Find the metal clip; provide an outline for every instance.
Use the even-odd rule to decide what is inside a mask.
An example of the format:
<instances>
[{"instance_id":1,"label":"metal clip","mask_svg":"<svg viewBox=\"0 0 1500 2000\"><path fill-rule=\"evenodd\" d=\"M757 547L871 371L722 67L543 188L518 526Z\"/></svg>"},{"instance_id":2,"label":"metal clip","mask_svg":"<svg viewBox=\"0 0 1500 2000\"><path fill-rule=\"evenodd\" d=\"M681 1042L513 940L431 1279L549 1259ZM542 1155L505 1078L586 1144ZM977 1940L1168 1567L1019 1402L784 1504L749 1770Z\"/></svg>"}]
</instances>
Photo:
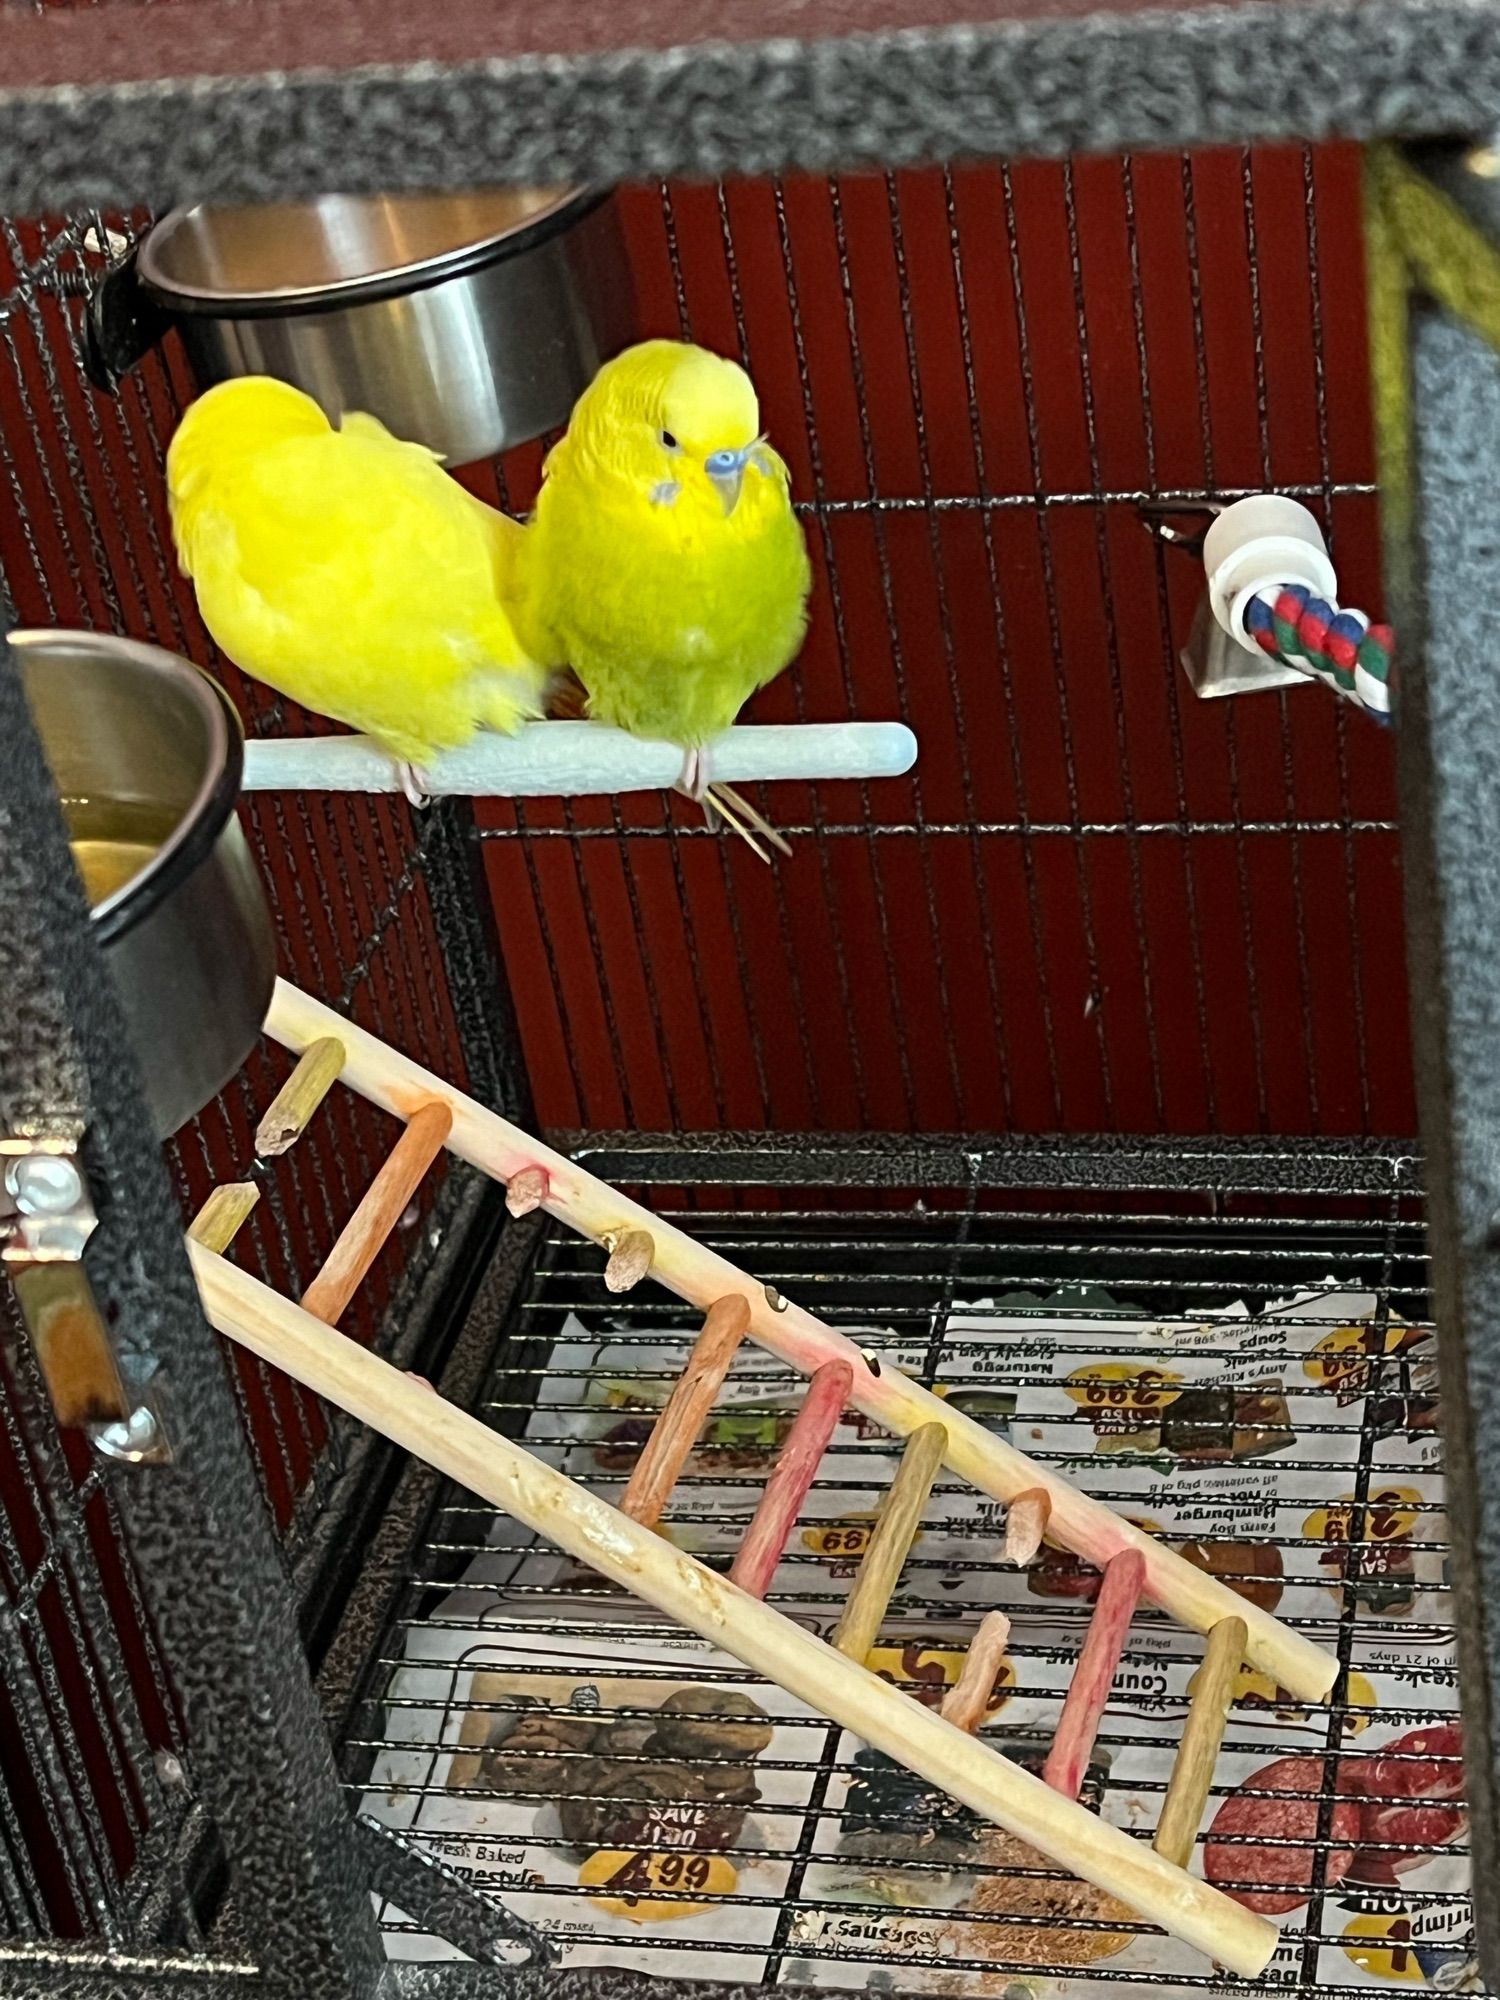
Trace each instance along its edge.
<instances>
[{"instance_id":1,"label":"metal clip","mask_svg":"<svg viewBox=\"0 0 1500 2000\"><path fill-rule=\"evenodd\" d=\"M1234 641L1214 617L1206 591L1199 600L1188 640L1178 657L1193 689L1200 698L1207 699L1306 684L1311 676L1266 654L1252 653Z\"/></svg>"},{"instance_id":2,"label":"metal clip","mask_svg":"<svg viewBox=\"0 0 1500 2000\"><path fill-rule=\"evenodd\" d=\"M1207 592L1198 601L1188 640L1177 656L1196 695L1205 699L1303 684L1309 676L1276 659L1250 651L1235 642L1214 617ZM1225 510L1223 502L1139 501L1137 511L1146 529L1157 541L1202 563L1208 530Z\"/></svg>"},{"instance_id":3,"label":"metal clip","mask_svg":"<svg viewBox=\"0 0 1500 2000\"><path fill-rule=\"evenodd\" d=\"M146 1403L139 1403L123 1421L96 1424L91 1427L92 1442L99 1453L118 1462L134 1465L162 1465L171 1463L173 1453L158 1411Z\"/></svg>"},{"instance_id":4,"label":"metal clip","mask_svg":"<svg viewBox=\"0 0 1500 2000\"><path fill-rule=\"evenodd\" d=\"M71 1139L0 1137L0 1261L5 1265L59 1424L68 1428L126 1421L131 1411L113 1347L82 1265L84 1250L97 1225L97 1216Z\"/></svg>"},{"instance_id":5,"label":"metal clip","mask_svg":"<svg viewBox=\"0 0 1500 2000\"><path fill-rule=\"evenodd\" d=\"M0 1258L7 1263L77 1263L98 1220L76 1159L73 1141L60 1138L0 1138L0 1249Z\"/></svg>"},{"instance_id":6,"label":"metal clip","mask_svg":"<svg viewBox=\"0 0 1500 2000\"><path fill-rule=\"evenodd\" d=\"M1162 500L1138 500L1137 512L1147 530L1155 539L1192 557L1201 559L1207 532L1215 516L1223 511L1223 503ZM1190 520L1195 526L1185 531L1173 523Z\"/></svg>"}]
</instances>

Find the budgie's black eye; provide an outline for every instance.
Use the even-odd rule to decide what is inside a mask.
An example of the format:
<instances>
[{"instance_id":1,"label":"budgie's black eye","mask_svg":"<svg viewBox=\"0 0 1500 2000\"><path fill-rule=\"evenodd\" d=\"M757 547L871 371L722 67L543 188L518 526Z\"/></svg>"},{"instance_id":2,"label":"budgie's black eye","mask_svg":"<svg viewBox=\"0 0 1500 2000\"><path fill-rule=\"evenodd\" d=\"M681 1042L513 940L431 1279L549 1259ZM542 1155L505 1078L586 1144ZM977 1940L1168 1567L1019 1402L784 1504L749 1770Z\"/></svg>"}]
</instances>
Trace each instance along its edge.
<instances>
[{"instance_id":1,"label":"budgie's black eye","mask_svg":"<svg viewBox=\"0 0 1500 2000\"><path fill-rule=\"evenodd\" d=\"M674 451L678 449L678 441L674 435L667 430L663 430L660 434L660 441L667 450Z\"/></svg>"}]
</instances>

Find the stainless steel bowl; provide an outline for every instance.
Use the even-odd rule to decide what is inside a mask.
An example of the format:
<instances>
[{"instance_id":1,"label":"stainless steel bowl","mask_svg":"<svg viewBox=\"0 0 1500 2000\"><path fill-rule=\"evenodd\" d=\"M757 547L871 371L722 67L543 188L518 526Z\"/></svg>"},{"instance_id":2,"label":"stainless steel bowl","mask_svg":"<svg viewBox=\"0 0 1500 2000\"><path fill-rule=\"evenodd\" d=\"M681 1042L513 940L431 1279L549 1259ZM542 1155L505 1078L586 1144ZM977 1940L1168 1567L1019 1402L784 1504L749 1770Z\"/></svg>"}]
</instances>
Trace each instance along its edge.
<instances>
[{"instance_id":1,"label":"stainless steel bowl","mask_svg":"<svg viewBox=\"0 0 1500 2000\"><path fill-rule=\"evenodd\" d=\"M243 740L236 712L218 685L188 661L154 647L87 631L24 630L9 634L30 708L76 843L96 843L130 870L122 885L93 904L93 924L117 988L158 1134L166 1137L206 1104L243 1064L259 1037L275 981L275 945L266 899L235 812L243 764Z\"/></svg>"},{"instance_id":2,"label":"stainless steel bowl","mask_svg":"<svg viewBox=\"0 0 1500 2000\"><path fill-rule=\"evenodd\" d=\"M509 190L467 194L384 197L325 196L308 202L247 208L191 207L170 212L147 233L135 253L105 277L90 302L89 371L99 385L111 389L163 331L175 326L203 386L246 373L275 375L312 394L335 421L347 409L369 410L399 436L421 441L456 465L490 455L562 423L600 364L633 337L630 275L612 203L598 190Z\"/></svg>"}]
</instances>

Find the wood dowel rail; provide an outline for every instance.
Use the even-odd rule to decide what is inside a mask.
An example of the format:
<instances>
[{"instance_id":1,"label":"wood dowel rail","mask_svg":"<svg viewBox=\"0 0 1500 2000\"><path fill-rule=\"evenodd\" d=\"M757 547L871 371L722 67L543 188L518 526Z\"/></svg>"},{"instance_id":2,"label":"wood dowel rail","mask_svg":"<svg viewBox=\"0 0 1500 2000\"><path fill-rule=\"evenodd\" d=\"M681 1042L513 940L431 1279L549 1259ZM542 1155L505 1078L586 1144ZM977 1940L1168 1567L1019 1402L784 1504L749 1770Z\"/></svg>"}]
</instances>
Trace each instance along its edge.
<instances>
[{"instance_id":1,"label":"wood dowel rail","mask_svg":"<svg viewBox=\"0 0 1500 2000\"><path fill-rule=\"evenodd\" d=\"M1126 1550L1107 1563L1079 1657L1065 1697L1054 1741L1043 1768L1043 1780L1069 1800L1078 1797L1138 1601L1145 1569L1137 1551Z\"/></svg>"},{"instance_id":2,"label":"wood dowel rail","mask_svg":"<svg viewBox=\"0 0 1500 2000\"><path fill-rule=\"evenodd\" d=\"M258 1158L278 1157L288 1151L299 1139L338 1078L344 1063L344 1046L342 1040L330 1035L308 1045L259 1123L255 1136L255 1148Z\"/></svg>"},{"instance_id":3,"label":"wood dowel rail","mask_svg":"<svg viewBox=\"0 0 1500 2000\"><path fill-rule=\"evenodd\" d=\"M452 1113L445 1101L433 1100L412 1108L406 1128L385 1160L301 1301L306 1311L334 1326L338 1321L447 1139L452 1125Z\"/></svg>"},{"instance_id":4,"label":"wood dowel rail","mask_svg":"<svg viewBox=\"0 0 1500 2000\"><path fill-rule=\"evenodd\" d=\"M1004 1612L992 1609L981 1621L971 1641L958 1679L944 1696L940 1710L941 1716L967 1732L976 1731L986 1714L1004 1659L1010 1633L1010 1620Z\"/></svg>"},{"instance_id":5,"label":"wood dowel rail","mask_svg":"<svg viewBox=\"0 0 1500 2000\"><path fill-rule=\"evenodd\" d=\"M255 1182L230 1182L214 1187L188 1227L193 1240L218 1253L225 1251L257 1205L260 1197L260 1185Z\"/></svg>"},{"instance_id":6,"label":"wood dowel rail","mask_svg":"<svg viewBox=\"0 0 1500 2000\"><path fill-rule=\"evenodd\" d=\"M1028 1566L1037 1555L1051 1516L1051 1497L1045 1489L1034 1489L1016 1495L1008 1507L1003 1555L1005 1560L1020 1567Z\"/></svg>"},{"instance_id":7,"label":"wood dowel rail","mask_svg":"<svg viewBox=\"0 0 1500 2000\"><path fill-rule=\"evenodd\" d=\"M1211 1788L1215 1766L1238 1681L1245 1636L1245 1620L1233 1616L1220 1622L1209 1636L1204 1660L1195 1677L1188 1716L1173 1766L1154 1841L1157 1851L1183 1868L1189 1865Z\"/></svg>"},{"instance_id":8,"label":"wood dowel rail","mask_svg":"<svg viewBox=\"0 0 1500 2000\"><path fill-rule=\"evenodd\" d=\"M907 1438L895 1477L881 1500L879 1513L833 1637L834 1646L861 1664L877 1641L881 1625L920 1526L921 1516L942 1463L946 1434L941 1423L922 1426Z\"/></svg>"}]
</instances>

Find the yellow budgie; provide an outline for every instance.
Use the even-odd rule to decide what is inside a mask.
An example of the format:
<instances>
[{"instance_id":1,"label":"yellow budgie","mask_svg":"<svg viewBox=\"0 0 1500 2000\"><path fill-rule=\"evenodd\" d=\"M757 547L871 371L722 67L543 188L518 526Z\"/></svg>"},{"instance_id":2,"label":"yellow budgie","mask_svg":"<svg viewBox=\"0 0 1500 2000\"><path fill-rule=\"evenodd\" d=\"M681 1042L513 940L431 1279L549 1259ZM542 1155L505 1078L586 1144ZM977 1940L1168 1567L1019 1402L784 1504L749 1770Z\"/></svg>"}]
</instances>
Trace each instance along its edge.
<instances>
[{"instance_id":1,"label":"yellow budgie","mask_svg":"<svg viewBox=\"0 0 1500 2000\"><path fill-rule=\"evenodd\" d=\"M438 752L463 745L482 727L507 731L542 712L546 672L524 650L501 601L515 588L510 575L523 528L463 491L425 447L393 438L373 417L351 412L336 431L314 400L277 379L245 376L211 388L187 409L168 449L167 474L175 543L209 632L236 666L297 702L370 734L396 759L407 796L420 803L423 768Z\"/></svg>"},{"instance_id":2,"label":"yellow budgie","mask_svg":"<svg viewBox=\"0 0 1500 2000\"><path fill-rule=\"evenodd\" d=\"M680 789L718 809L755 846L737 814L786 848L736 793L710 783L711 740L731 724L747 698L791 663L804 638L810 571L804 536L790 505L787 468L762 436L756 391L742 367L691 344L652 339L606 363L573 410L567 434L549 455L536 511L522 547L517 627L529 651L549 664L570 666L587 693L590 716L636 735L677 742L687 752Z\"/></svg>"}]
</instances>

